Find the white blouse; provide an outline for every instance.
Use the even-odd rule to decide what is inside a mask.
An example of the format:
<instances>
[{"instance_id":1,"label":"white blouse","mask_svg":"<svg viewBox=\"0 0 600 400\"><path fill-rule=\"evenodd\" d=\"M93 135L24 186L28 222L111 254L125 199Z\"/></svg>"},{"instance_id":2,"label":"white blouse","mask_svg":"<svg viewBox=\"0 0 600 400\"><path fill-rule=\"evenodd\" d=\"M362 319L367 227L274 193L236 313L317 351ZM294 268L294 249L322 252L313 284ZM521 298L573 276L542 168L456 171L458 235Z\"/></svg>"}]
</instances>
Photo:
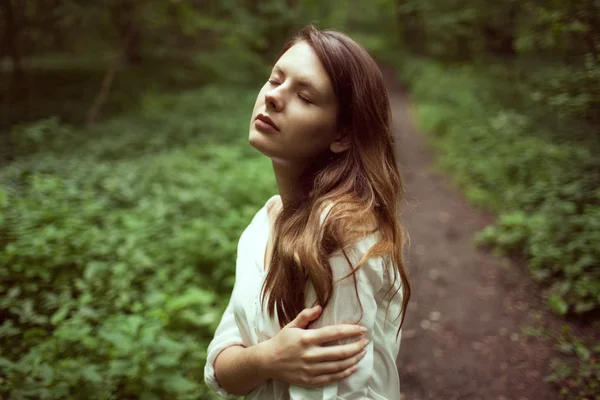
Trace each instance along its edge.
<instances>
[{"instance_id":1,"label":"white blouse","mask_svg":"<svg viewBox=\"0 0 600 400\"><path fill-rule=\"evenodd\" d=\"M336 284L335 281L349 274L369 248L378 241L380 235L376 232L363 238L346 252L353 264L351 268L341 251L334 253L330 259L334 281L334 292L329 303L318 320L311 324L310 329L341 323L359 323L370 330L365 336L371 340L366 348L367 352L359 362L357 371L345 378L317 388L309 388L274 379L270 379L245 396L246 400L288 400L369 399L394 400L400 398L399 378L395 361L399 350L401 333L396 337L400 321L398 317L401 308L402 292L398 292L390 303L391 295L402 286L398 275L394 287L389 289L394 280L383 267L382 257L371 257L356 273L356 284L363 310L362 320L352 275ZM235 284L229 302L207 350L207 359L204 371L205 383L222 398L235 398L240 397L224 391L215 378L214 363L220 352L232 345L252 346L275 336L280 330L276 311L274 320L270 318L265 310L261 309L260 292L266 273L264 266L264 258L271 227L267 210L276 201L280 201L279 195L275 195L259 210L241 236L238 245ZM316 299L314 288L309 280L306 290L305 307L309 308ZM352 342L358 338L340 340L341 344ZM329 209L328 207L321 216L321 223Z\"/></svg>"}]
</instances>

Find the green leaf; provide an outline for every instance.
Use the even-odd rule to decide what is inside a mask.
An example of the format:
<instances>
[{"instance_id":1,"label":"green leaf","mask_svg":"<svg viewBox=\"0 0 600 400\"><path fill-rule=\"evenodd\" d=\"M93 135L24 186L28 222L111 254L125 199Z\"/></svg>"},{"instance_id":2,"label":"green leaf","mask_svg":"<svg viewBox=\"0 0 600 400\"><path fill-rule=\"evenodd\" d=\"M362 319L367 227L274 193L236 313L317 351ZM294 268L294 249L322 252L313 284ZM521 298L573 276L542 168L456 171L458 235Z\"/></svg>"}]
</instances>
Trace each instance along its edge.
<instances>
[{"instance_id":1,"label":"green leaf","mask_svg":"<svg viewBox=\"0 0 600 400\"><path fill-rule=\"evenodd\" d=\"M197 389L199 386L198 384L180 375L173 375L165 379L164 385L167 390L171 392L178 393L183 393L192 391Z\"/></svg>"},{"instance_id":2,"label":"green leaf","mask_svg":"<svg viewBox=\"0 0 600 400\"><path fill-rule=\"evenodd\" d=\"M536 337L540 336L544 333L542 329L534 327L529 326L524 328L523 329L523 333L527 336L531 336Z\"/></svg>"},{"instance_id":3,"label":"green leaf","mask_svg":"<svg viewBox=\"0 0 600 400\"><path fill-rule=\"evenodd\" d=\"M559 352L560 351L565 354L572 354L574 349L574 345L572 343L568 342L563 342L558 345Z\"/></svg>"},{"instance_id":4,"label":"green leaf","mask_svg":"<svg viewBox=\"0 0 600 400\"><path fill-rule=\"evenodd\" d=\"M565 300L556 293L552 293L549 298L548 303L552 310L559 314L560 315L564 315L567 313L568 309L568 304L564 301Z\"/></svg>"},{"instance_id":5,"label":"green leaf","mask_svg":"<svg viewBox=\"0 0 600 400\"><path fill-rule=\"evenodd\" d=\"M112 344L120 354L128 354L132 351L134 343L131 337L120 332L101 332L99 336Z\"/></svg>"},{"instance_id":6,"label":"green leaf","mask_svg":"<svg viewBox=\"0 0 600 400\"><path fill-rule=\"evenodd\" d=\"M128 360L121 360L118 359L109 361L109 371L110 375L115 376L121 376L126 377L135 376L133 369L134 366L132 362Z\"/></svg>"},{"instance_id":7,"label":"green leaf","mask_svg":"<svg viewBox=\"0 0 600 400\"><path fill-rule=\"evenodd\" d=\"M98 367L94 365L85 365L80 370L83 377L90 382L95 383L100 383L104 380L98 371Z\"/></svg>"},{"instance_id":8,"label":"green leaf","mask_svg":"<svg viewBox=\"0 0 600 400\"><path fill-rule=\"evenodd\" d=\"M596 303L589 301L591 302L579 302L575 304L574 312L578 313L584 313L592 310L596 307Z\"/></svg>"},{"instance_id":9,"label":"green leaf","mask_svg":"<svg viewBox=\"0 0 600 400\"><path fill-rule=\"evenodd\" d=\"M591 353L589 349L584 345L580 343L576 343L578 344L575 344L575 351L581 360L585 361L589 360L591 356Z\"/></svg>"},{"instance_id":10,"label":"green leaf","mask_svg":"<svg viewBox=\"0 0 600 400\"><path fill-rule=\"evenodd\" d=\"M191 288L182 295L169 300L167 304L167 310L172 313L191 306L207 306L214 302L216 297L214 292L198 288Z\"/></svg>"},{"instance_id":11,"label":"green leaf","mask_svg":"<svg viewBox=\"0 0 600 400\"><path fill-rule=\"evenodd\" d=\"M0 358L0 366L3 369L7 370L15 368L16 364L8 359L1 357Z\"/></svg>"},{"instance_id":12,"label":"green leaf","mask_svg":"<svg viewBox=\"0 0 600 400\"><path fill-rule=\"evenodd\" d=\"M54 369L48 364L42 364L38 367L37 371L40 377L43 381L48 382L52 381L54 379L55 373Z\"/></svg>"},{"instance_id":13,"label":"green leaf","mask_svg":"<svg viewBox=\"0 0 600 400\"><path fill-rule=\"evenodd\" d=\"M65 319L69 312L71 307L70 303L67 303L67 304L58 309L52 316L50 321L53 325L57 325L62 321Z\"/></svg>"},{"instance_id":14,"label":"green leaf","mask_svg":"<svg viewBox=\"0 0 600 400\"><path fill-rule=\"evenodd\" d=\"M558 293L561 297L562 296L566 295L571 288L571 282L569 281L562 281L558 286Z\"/></svg>"},{"instance_id":15,"label":"green leaf","mask_svg":"<svg viewBox=\"0 0 600 400\"><path fill-rule=\"evenodd\" d=\"M198 313L191 310L184 310L180 315L181 319L195 326L200 327L211 327L218 321L222 314L216 311L211 311L201 314Z\"/></svg>"},{"instance_id":16,"label":"green leaf","mask_svg":"<svg viewBox=\"0 0 600 400\"><path fill-rule=\"evenodd\" d=\"M164 367L171 367L176 366L179 362L181 358L181 354L179 353L174 353L172 354L164 354L154 357L153 362L157 364L156 365Z\"/></svg>"}]
</instances>

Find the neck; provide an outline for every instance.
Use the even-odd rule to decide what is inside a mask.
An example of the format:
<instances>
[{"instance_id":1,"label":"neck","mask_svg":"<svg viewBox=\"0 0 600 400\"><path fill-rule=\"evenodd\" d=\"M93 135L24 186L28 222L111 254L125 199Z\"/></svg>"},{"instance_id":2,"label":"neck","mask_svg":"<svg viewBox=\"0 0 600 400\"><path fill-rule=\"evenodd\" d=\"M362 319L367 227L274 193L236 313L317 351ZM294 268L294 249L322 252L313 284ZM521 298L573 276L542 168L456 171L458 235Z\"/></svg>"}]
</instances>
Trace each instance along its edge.
<instances>
[{"instance_id":1,"label":"neck","mask_svg":"<svg viewBox=\"0 0 600 400\"><path fill-rule=\"evenodd\" d=\"M301 173L300 169L296 166L280 164L274 161L272 163L276 181L284 209L290 205L297 187L297 183Z\"/></svg>"},{"instance_id":2,"label":"neck","mask_svg":"<svg viewBox=\"0 0 600 400\"><path fill-rule=\"evenodd\" d=\"M284 162L284 163L272 159L272 163L276 181L284 209L291 207L289 206L299 207L296 203L309 195L309 193L299 193L299 190L309 190L306 188L302 188L301 179L312 179L310 178L301 176L307 173L315 172L324 166L331 159L331 153L325 152L321 155L314 158L307 162L291 163Z\"/></svg>"}]
</instances>

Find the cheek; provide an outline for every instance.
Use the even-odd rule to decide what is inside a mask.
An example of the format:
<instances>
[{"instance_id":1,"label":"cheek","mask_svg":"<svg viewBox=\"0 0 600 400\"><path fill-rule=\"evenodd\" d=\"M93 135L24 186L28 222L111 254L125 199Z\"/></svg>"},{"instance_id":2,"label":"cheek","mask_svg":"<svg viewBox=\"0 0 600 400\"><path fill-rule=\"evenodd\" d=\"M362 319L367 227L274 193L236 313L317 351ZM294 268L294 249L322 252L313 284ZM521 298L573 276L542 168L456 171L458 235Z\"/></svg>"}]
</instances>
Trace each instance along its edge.
<instances>
[{"instance_id":1,"label":"cheek","mask_svg":"<svg viewBox=\"0 0 600 400\"><path fill-rule=\"evenodd\" d=\"M330 117L329 113L321 111L314 111L302 110L302 112L295 113L295 118L288 119L293 130L288 137L286 147L288 147L295 157L306 158L310 158L327 149L333 140L334 128L334 119Z\"/></svg>"},{"instance_id":2,"label":"cheek","mask_svg":"<svg viewBox=\"0 0 600 400\"><path fill-rule=\"evenodd\" d=\"M314 112L312 113L308 113L303 120L302 128L302 132L305 137L320 143L329 141L333 135L335 121L328 112Z\"/></svg>"}]
</instances>

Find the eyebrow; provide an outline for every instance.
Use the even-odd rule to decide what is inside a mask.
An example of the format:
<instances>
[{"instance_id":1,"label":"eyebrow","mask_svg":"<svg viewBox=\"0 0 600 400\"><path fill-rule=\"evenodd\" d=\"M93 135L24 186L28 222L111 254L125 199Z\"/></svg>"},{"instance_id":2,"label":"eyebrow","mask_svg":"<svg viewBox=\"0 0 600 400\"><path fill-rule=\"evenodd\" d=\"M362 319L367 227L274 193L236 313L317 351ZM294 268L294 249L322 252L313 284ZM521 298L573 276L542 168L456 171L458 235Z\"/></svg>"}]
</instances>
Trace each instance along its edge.
<instances>
[{"instance_id":1,"label":"eyebrow","mask_svg":"<svg viewBox=\"0 0 600 400\"><path fill-rule=\"evenodd\" d=\"M299 86L308 88L308 89L313 91L318 95L324 98L324 94L308 80L304 78L298 78L297 81L297 85ZM273 69L273 72L279 72L285 75L285 73L282 68L276 65Z\"/></svg>"}]
</instances>

